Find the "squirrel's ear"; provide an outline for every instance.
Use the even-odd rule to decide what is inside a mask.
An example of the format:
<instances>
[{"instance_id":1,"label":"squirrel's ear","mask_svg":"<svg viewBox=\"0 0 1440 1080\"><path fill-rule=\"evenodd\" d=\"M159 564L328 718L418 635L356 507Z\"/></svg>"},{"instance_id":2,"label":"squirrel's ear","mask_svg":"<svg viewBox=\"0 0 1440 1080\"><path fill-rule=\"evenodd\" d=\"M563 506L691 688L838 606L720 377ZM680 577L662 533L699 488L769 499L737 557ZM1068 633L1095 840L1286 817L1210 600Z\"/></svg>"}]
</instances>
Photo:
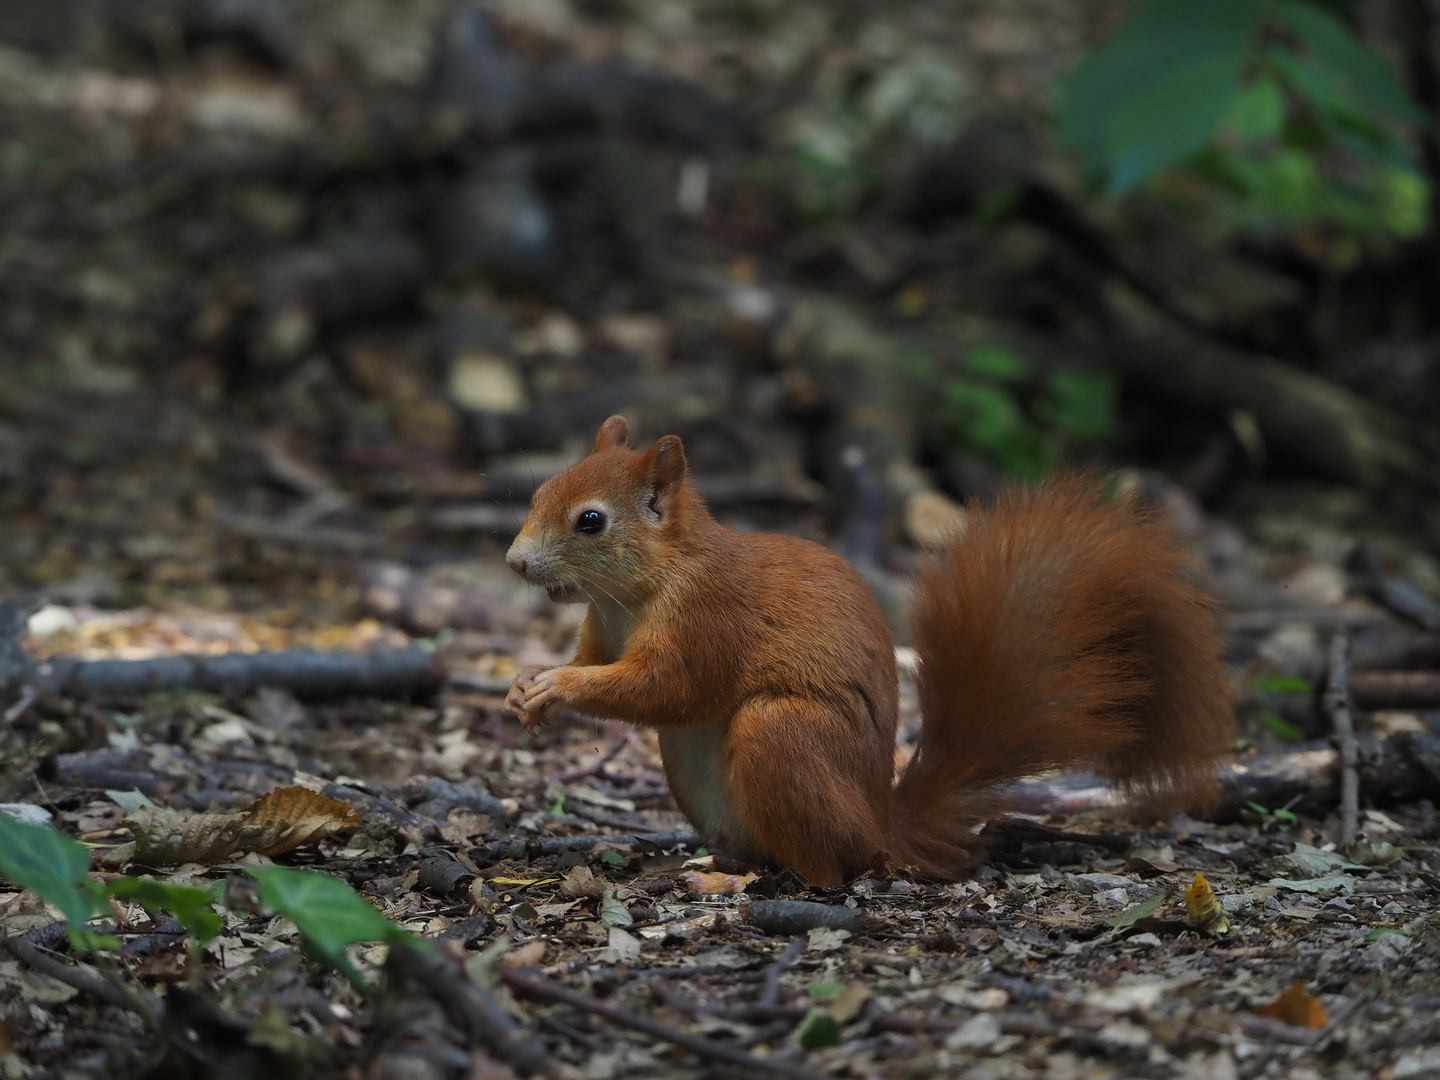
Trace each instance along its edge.
<instances>
[{"instance_id":1,"label":"squirrel's ear","mask_svg":"<svg viewBox=\"0 0 1440 1080\"><path fill-rule=\"evenodd\" d=\"M591 451L593 453L614 447L626 447L629 433L627 421L622 416L614 415L605 420L598 432Z\"/></svg>"},{"instance_id":2,"label":"squirrel's ear","mask_svg":"<svg viewBox=\"0 0 1440 1080\"><path fill-rule=\"evenodd\" d=\"M684 478L687 465L683 444L678 436L668 435L659 439L644 455L641 461L647 485L650 489L649 508L656 513L663 515Z\"/></svg>"}]
</instances>

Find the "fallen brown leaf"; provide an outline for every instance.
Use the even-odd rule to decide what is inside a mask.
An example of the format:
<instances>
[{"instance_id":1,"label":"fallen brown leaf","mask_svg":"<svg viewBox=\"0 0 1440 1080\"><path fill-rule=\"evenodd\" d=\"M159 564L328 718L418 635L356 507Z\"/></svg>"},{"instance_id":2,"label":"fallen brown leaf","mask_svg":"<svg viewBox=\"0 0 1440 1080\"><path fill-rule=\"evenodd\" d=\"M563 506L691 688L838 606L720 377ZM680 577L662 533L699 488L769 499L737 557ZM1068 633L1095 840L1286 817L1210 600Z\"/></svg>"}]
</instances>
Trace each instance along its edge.
<instances>
[{"instance_id":1,"label":"fallen brown leaf","mask_svg":"<svg viewBox=\"0 0 1440 1080\"><path fill-rule=\"evenodd\" d=\"M360 826L360 819L352 807L301 787L286 787L270 792L235 814L185 813L143 806L124 820L135 836L134 850L122 852L127 859L153 865L175 865L189 861L210 865L249 851L273 856Z\"/></svg>"},{"instance_id":2,"label":"fallen brown leaf","mask_svg":"<svg viewBox=\"0 0 1440 1080\"><path fill-rule=\"evenodd\" d=\"M1296 1026L1314 1029L1324 1028L1329 1019L1322 1002L1316 997L1308 993L1303 982L1297 980L1274 1002L1258 1007L1252 1010L1258 1015Z\"/></svg>"},{"instance_id":3,"label":"fallen brown leaf","mask_svg":"<svg viewBox=\"0 0 1440 1080\"><path fill-rule=\"evenodd\" d=\"M746 886L758 879L758 875L751 873L740 876L727 874L720 872L707 872L691 870L682 876L688 892L692 894L734 896L744 893Z\"/></svg>"},{"instance_id":4,"label":"fallen brown leaf","mask_svg":"<svg viewBox=\"0 0 1440 1080\"><path fill-rule=\"evenodd\" d=\"M250 815L247 825L245 843L254 845L249 849L268 856L281 854L308 843L316 843L334 834L359 828L361 820L355 810L347 804L302 787L292 786L273 790L255 801L240 812Z\"/></svg>"},{"instance_id":5,"label":"fallen brown leaf","mask_svg":"<svg viewBox=\"0 0 1440 1080\"><path fill-rule=\"evenodd\" d=\"M513 968L531 966L538 964L542 961L546 950L546 944L544 940L537 939L526 943L500 956L499 963L503 966Z\"/></svg>"},{"instance_id":6,"label":"fallen brown leaf","mask_svg":"<svg viewBox=\"0 0 1440 1080\"><path fill-rule=\"evenodd\" d=\"M601 898L606 888L605 882L598 880L588 866L582 864L574 867L567 873L561 882L559 889L560 894L568 898Z\"/></svg>"}]
</instances>

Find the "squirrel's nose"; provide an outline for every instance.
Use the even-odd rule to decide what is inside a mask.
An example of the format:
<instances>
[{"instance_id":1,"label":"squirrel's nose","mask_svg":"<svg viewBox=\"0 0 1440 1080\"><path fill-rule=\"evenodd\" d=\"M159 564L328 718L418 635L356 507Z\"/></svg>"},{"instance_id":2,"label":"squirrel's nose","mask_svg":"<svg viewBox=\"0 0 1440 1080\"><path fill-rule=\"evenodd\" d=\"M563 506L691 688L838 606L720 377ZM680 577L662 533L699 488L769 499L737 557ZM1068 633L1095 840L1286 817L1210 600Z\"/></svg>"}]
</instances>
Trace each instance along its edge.
<instances>
[{"instance_id":1,"label":"squirrel's nose","mask_svg":"<svg viewBox=\"0 0 1440 1080\"><path fill-rule=\"evenodd\" d=\"M507 556L507 563L513 571L522 576L525 574L527 567L527 561L521 554L513 553Z\"/></svg>"}]
</instances>

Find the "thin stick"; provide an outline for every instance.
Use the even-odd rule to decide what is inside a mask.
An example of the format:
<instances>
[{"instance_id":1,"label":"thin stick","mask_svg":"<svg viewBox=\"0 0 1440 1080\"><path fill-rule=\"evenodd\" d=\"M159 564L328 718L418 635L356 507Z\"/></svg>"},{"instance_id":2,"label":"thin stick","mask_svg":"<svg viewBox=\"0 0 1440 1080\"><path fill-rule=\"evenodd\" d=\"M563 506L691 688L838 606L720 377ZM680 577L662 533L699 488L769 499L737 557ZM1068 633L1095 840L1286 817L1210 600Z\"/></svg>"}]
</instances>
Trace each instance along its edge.
<instances>
[{"instance_id":1,"label":"thin stick","mask_svg":"<svg viewBox=\"0 0 1440 1080\"><path fill-rule=\"evenodd\" d=\"M512 1019L489 993L469 979L459 963L438 950L407 945L391 947L386 966L423 987L468 1034L472 1042L486 1046L524 1076L542 1070L548 1057L548 1051L543 1042Z\"/></svg>"},{"instance_id":2,"label":"thin stick","mask_svg":"<svg viewBox=\"0 0 1440 1080\"><path fill-rule=\"evenodd\" d=\"M501 968L501 978L516 994L538 1000L558 1002L602 1017L619 1026L629 1028L681 1047L709 1060L726 1062L759 1072L764 1072L799 1080L825 1080L821 1075L798 1065L772 1059L759 1058L736 1047L689 1033L573 990L542 976L517 969Z\"/></svg>"},{"instance_id":3,"label":"thin stick","mask_svg":"<svg viewBox=\"0 0 1440 1080\"><path fill-rule=\"evenodd\" d=\"M765 972L764 990L760 999L760 1005L771 1006L778 1005L780 996L780 979L783 974L799 956L804 949L807 939L797 937Z\"/></svg>"},{"instance_id":4,"label":"thin stick","mask_svg":"<svg viewBox=\"0 0 1440 1080\"><path fill-rule=\"evenodd\" d=\"M575 768L560 774L556 779L563 783L575 781L599 774L611 760L615 758L629 744L629 735L622 735L611 743L594 763L588 765Z\"/></svg>"},{"instance_id":5,"label":"thin stick","mask_svg":"<svg viewBox=\"0 0 1440 1080\"><path fill-rule=\"evenodd\" d=\"M498 841L477 846L469 850L470 857L485 865L491 865L503 859L520 859L535 856L545 856L571 851L589 850L602 843L634 848L642 842L663 848L680 846L693 848L701 846L703 839L692 832L648 832L636 830L629 833L618 835L580 835L568 837L551 837L529 841L522 840Z\"/></svg>"},{"instance_id":6,"label":"thin stick","mask_svg":"<svg viewBox=\"0 0 1440 1080\"><path fill-rule=\"evenodd\" d=\"M1345 631L1339 630L1331 638L1329 657L1329 674L1325 703L1338 744L1341 772L1341 822L1340 845L1342 850L1354 840L1358 828L1358 810L1359 780L1357 764L1358 755L1348 686L1349 637Z\"/></svg>"},{"instance_id":7,"label":"thin stick","mask_svg":"<svg viewBox=\"0 0 1440 1080\"><path fill-rule=\"evenodd\" d=\"M14 956L33 969L108 1003L138 1013L152 1031L157 1031L164 1006L159 998L147 991L104 978L77 967L73 967L52 956L18 934L5 940L5 945Z\"/></svg>"}]
</instances>

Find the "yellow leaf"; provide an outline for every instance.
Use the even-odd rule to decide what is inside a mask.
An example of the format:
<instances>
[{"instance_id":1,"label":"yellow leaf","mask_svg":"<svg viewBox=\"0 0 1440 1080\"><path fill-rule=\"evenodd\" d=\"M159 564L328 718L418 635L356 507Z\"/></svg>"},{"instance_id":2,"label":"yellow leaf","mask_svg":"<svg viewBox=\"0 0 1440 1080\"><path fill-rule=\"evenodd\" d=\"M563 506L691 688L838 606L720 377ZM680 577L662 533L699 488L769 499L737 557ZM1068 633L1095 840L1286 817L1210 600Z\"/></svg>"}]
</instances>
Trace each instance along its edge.
<instances>
[{"instance_id":1,"label":"yellow leaf","mask_svg":"<svg viewBox=\"0 0 1440 1080\"><path fill-rule=\"evenodd\" d=\"M558 882L560 878L531 879L508 877L495 877L486 880L490 883L503 885L526 886L543 885Z\"/></svg>"}]
</instances>

